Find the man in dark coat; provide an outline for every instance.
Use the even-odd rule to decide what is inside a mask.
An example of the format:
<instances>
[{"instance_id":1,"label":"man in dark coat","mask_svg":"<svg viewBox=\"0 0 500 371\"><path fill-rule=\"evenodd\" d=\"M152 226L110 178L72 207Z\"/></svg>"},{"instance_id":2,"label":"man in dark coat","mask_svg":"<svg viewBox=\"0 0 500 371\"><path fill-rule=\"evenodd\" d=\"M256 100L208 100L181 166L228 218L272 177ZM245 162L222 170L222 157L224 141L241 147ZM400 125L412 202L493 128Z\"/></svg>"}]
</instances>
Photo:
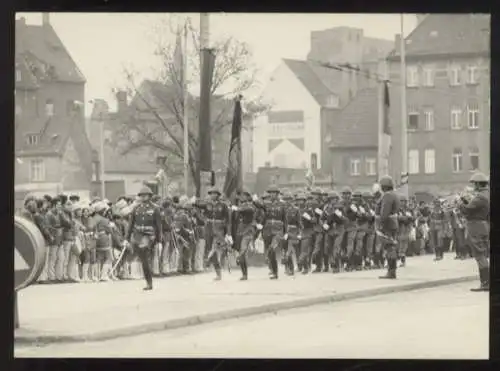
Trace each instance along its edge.
<instances>
[{"instance_id":1,"label":"man in dark coat","mask_svg":"<svg viewBox=\"0 0 500 371\"><path fill-rule=\"evenodd\" d=\"M394 191L394 186L393 179L389 176L383 176L380 180L379 184L383 195L379 202L375 211L378 221L378 228L377 235L381 238L382 248L386 251L386 256L388 269L386 275L378 278L389 279L396 279L397 262L398 258L397 243L397 234L399 229L397 215L400 208L400 201L399 197Z\"/></svg>"}]
</instances>

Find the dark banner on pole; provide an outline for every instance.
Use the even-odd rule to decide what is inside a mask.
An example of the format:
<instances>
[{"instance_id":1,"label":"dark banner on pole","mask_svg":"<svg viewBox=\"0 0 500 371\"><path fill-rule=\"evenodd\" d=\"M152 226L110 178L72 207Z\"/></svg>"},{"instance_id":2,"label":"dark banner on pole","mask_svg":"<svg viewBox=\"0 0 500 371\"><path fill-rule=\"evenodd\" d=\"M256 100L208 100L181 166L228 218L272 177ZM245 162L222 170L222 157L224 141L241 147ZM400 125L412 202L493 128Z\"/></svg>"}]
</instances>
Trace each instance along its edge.
<instances>
[{"instance_id":1,"label":"dark banner on pole","mask_svg":"<svg viewBox=\"0 0 500 371\"><path fill-rule=\"evenodd\" d=\"M210 106L212 81L215 62L215 55L212 49L202 49L202 56L201 80L200 97L199 124L199 165L201 171L212 171L212 152L211 129L211 113Z\"/></svg>"}]
</instances>

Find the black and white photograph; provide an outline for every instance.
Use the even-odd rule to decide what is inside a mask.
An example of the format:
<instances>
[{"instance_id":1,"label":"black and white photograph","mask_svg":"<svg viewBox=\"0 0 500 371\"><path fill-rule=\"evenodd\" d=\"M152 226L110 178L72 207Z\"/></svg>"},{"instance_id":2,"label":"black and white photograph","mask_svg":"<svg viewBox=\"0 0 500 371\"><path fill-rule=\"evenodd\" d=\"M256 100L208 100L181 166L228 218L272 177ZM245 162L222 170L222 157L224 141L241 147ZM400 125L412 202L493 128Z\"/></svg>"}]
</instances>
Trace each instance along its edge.
<instances>
[{"instance_id":1,"label":"black and white photograph","mask_svg":"<svg viewBox=\"0 0 500 371\"><path fill-rule=\"evenodd\" d=\"M152 13L15 12L14 221L14 358L175 358L488 360L490 349L490 15L481 13Z\"/></svg>"}]
</instances>

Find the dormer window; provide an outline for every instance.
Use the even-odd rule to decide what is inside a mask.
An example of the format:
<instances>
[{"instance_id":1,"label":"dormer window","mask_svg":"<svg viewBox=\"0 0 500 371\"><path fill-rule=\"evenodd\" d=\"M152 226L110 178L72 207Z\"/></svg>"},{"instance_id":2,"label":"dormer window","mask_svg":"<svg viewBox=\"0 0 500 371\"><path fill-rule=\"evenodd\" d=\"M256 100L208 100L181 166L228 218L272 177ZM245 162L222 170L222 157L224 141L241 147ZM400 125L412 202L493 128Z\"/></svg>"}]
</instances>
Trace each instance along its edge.
<instances>
[{"instance_id":1,"label":"dormer window","mask_svg":"<svg viewBox=\"0 0 500 371\"><path fill-rule=\"evenodd\" d=\"M49 98L46 102L45 107L45 111L47 116L52 117L54 114L54 104L52 100L50 99Z\"/></svg>"},{"instance_id":2,"label":"dormer window","mask_svg":"<svg viewBox=\"0 0 500 371\"><path fill-rule=\"evenodd\" d=\"M330 108L338 108L339 104L339 100L337 96L333 95L329 95L327 99L327 106Z\"/></svg>"},{"instance_id":3,"label":"dormer window","mask_svg":"<svg viewBox=\"0 0 500 371\"><path fill-rule=\"evenodd\" d=\"M26 141L28 145L33 146L38 144L39 142L39 134L28 134L26 138Z\"/></svg>"}]
</instances>

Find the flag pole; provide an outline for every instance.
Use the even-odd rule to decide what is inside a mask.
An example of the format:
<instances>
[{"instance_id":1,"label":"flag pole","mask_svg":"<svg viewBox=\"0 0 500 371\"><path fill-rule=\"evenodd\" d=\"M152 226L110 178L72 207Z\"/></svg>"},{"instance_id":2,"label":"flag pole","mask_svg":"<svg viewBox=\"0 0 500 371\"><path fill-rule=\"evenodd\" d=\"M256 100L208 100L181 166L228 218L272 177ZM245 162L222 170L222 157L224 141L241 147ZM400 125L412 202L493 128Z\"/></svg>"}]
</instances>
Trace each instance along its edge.
<instances>
[{"instance_id":1,"label":"flag pole","mask_svg":"<svg viewBox=\"0 0 500 371\"><path fill-rule=\"evenodd\" d=\"M384 174L385 176L385 171L384 167L385 163L384 148L383 149L384 143L383 139L384 131L383 133L384 117L384 82L382 78L379 78L378 81L378 149L377 153L378 157L377 162L378 167L377 172L377 183ZM379 61L379 76L382 76L382 61Z\"/></svg>"},{"instance_id":2,"label":"flag pole","mask_svg":"<svg viewBox=\"0 0 500 371\"><path fill-rule=\"evenodd\" d=\"M189 134L188 111L188 96L187 73L187 21L185 21L183 29L182 46L182 80L183 102L183 112L184 138L184 153L183 157L184 161L184 182L185 194L188 195L189 177Z\"/></svg>"},{"instance_id":3,"label":"flag pole","mask_svg":"<svg viewBox=\"0 0 500 371\"><path fill-rule=\"evenodd\" d=\"M406 102L407 104L406 93L406 69L405 46L404 21L404 14L400 15L401 34L400 38L401 72L401 119L401 153L402 157L401 178L402 187L406 186L403 190L408 197L408 188L407 184L408 180L408 164L407 119L407 109Z\"/></svg>"}]
</instances>

